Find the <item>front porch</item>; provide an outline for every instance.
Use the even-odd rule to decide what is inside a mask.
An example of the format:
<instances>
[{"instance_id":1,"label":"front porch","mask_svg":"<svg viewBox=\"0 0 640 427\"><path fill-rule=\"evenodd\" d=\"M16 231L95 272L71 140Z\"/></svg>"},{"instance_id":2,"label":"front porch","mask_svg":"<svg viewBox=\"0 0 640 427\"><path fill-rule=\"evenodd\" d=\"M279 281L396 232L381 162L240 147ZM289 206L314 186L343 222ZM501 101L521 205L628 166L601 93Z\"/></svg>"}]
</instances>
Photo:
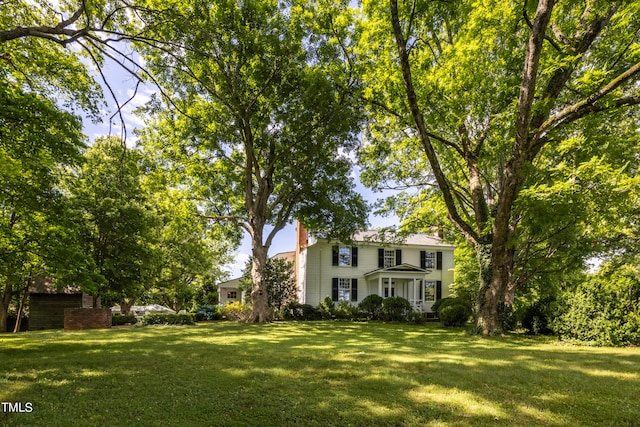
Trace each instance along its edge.
<instances>
[{"instance_id":1,"label":"front porch","mask_svg":"<svg viewBox=\"0 0 640 427\"><path fill-rule=\"evenodd\" d=\"M437 282L433 281L427 281L426 276L431 273L431 270L424 269L408 264L402 264L396 266L375 270L364 275L366 281L367 293L380 295L384 298L393 297L401 297L407 299L411 304L415 311L427 313L432 312L432 307L436 299L437 289Z\"/></svg>"}]
</instances>

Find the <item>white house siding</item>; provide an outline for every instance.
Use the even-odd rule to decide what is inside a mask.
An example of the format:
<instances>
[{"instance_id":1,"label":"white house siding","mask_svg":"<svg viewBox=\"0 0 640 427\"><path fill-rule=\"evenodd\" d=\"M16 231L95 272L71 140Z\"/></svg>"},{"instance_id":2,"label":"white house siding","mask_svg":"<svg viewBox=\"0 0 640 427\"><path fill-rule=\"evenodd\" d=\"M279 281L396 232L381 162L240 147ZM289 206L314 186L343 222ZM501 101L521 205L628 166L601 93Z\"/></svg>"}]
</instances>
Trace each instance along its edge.
<instances>
[{"instance_id":1,"label":"white house siding","mask_svg":"<svg viewBox=\"0 0 640 427\"><path fill-rule=\"evenodd\" d=\"M370 274L379 269L378 262L378 250L384 246L374 243L360 243L356 245L358 249L357 267L349 266L332 266L333 257L332 252L332 246L348 246L333 242L329 243L321 240L307 246L302 252L304 261L299 263L299 282L300 290L304 297L301 302L317 306L324 298L332 296L333 278L357 279L357 299L350 302L355 305L371 294L380 294L380 277L387 273L381 273L377 276ZM420 251L437 252L442 252L442 270L432 269L430 273L403 272L388 273L402 280L394 288L394 295L404 297L415 302L420 292L413 289L414 278L419 276L421 280L437 282L441 281L441 297L443 298L450 295L449 285L453 282L453 253L454 247L450 245L398 245L385 247L385 249L400 249L402 253L402 264L419 267L421 262ZM425 311L430 311L431 303L418 307Z\"/></svg>"}]
</instances>

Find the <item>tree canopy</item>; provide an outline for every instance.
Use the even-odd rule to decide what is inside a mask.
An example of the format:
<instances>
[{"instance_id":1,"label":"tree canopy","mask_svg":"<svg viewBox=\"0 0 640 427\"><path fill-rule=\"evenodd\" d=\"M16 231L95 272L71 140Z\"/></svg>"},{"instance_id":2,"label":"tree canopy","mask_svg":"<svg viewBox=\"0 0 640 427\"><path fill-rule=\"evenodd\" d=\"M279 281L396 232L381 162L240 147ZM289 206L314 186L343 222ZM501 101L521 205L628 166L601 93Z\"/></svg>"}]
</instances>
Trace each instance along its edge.
<instances>
[{"instance_id":1,"label":"tree canopy","mask_svg":"<svg viewBox=\"0 0 640 427\"><path fill-rule=\"evenodd\" d=\"M390 0L389 4L365 1L361 53L368 67L364 75L371 116L362 158L369 168L364 177L374 186L392 182L418 189L403 201L407 219L442 219L443 213L476 250L480 271L477 299L478 327L485 334L500 332L498 307L512 301L513 291L540 268L545 269L567 245L576 247L582 260L595 231L604 231L604 224L628 224L629 205L624 199L637 188L635 175L637 171L638 76L640 72L639 3L602 1L572 2L506 2L486 1L434 2Z\"/></svg>"},{"instance_id":2,"label":"tree canopy","mask_svg":"<svg viewBox=\"0 0 640 427\"><path fill-rule=\"evenodd\" d=\"M230 221L248 232L252 239L253 267L252 320L261 322L267 319L267 298L263 280L268 250L276 234L295 217L314 230L321 230L328 236L348 236L363 225L366 217L365 203L355 191L350 174L352 161L348 154L358 143L359 108L354 96L357 80L344 57L349 42L348 31L353 22L352 17L336 4L320 2L281 2L266 0L245 2L225 1L208 4L182 1L171 3L171 16L147 31L149 38L173 42L178 49L164 50L142 45L149 68L171 94L171 104L155 117L157 121L147 138L163 146L168 162L185 171L193 188L202 198L202 214L216 221Z\"/></svg>"}]
</instances>

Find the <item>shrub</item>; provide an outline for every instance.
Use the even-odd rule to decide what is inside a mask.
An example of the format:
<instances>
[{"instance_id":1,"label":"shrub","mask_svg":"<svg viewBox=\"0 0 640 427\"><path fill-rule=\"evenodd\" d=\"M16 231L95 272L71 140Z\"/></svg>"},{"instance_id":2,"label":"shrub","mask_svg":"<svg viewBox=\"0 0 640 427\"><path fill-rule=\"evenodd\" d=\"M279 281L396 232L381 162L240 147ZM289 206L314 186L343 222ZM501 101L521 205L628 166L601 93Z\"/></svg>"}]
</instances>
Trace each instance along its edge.
<instances>
[{"instance_id":1,"label":"shrub","mask_svg":"<svg viewBox=\"0 0 640 427\"><path fill-rule=\"evenodd\" d=\"M335 303L333 301L331 297L327 296L318 306L317 310L320 316L324 320L330 320L334 318L335 307Z\"/></svg>"},{"instance_id":2,"label":"shrub","mask_svg":"<svg viewBox=\"0 0 640 427\"><path fill-rule=\"evenodd\" d=\"M220 308L218 305L207 304L199 306L194 314L196 321L201 321L220 320L222 317L222 313Z\"/></svg>"},{"instance_id":3,"label":"shrub","mask_svg":"<svg viewBox=\"0 0 640 427\"><path fill-rule=\"evenodd\" d=\"M155 325L195 325L195 316L190 313L173 314L165 313L151 313L143 316L141 324L144 326Z\"/></svg>"},{"instance_id":4,"label":"shrub","mask_svg":"<svg viewBox=\"0 0 640 427\"><path fill-rule=\"evenodd\" d=\"M446 306L455 305L460 305L464 307L467 315L467 320L471 316L472 312L471 304L465 299L460 298L456 297L447 297L436 301L432 306L432 310L436 313L437 317L441 319L440 311Z\"/></svg>"},{"instance_id":5,"label":"shrub","mask_svg":"<svg viewBox=\"0 0 640 427\"><path fill-rule=\"evenodd\" d=\"M468 311L466 306L460 303L454 303L439 307L439 317L441 321L444 326L462 326L468 321L469 317Z\"/></svg>"},{"instance_id":6,"label":"shrub","mask_svg":"<svg viewBox=\"0 0 640 427\"><path fill-rule=\"evenodd\" d=\"M251 313L251 308L250 306L239 301L235 301L227 304L221 307L221 317L230 320L242 321L246 321L249 317Z\"/></svg>"},{"instance_id":7,"label":"shrub","mask_svg":"<svg viewBox=\"0 0 640 427\"><path fill-rule=\"evenodd\" d=\"M562 339L570 340L593 345L640 345L640 278L635 267L623 266L611 271L605 269L599 274L579 284L576 288L565 293L561 313L554 324L554 329Z\"/></svg>"},{"instance_id":8,"label":"shrub","mask_svg":"<svg viewBox=\"0 0 640 427\"><path fill-rule=\"evenodd\" d=\"M322 318L321 314L316 308L309 304L301 304L296 302L292 302L288 304L285 314L287 319L292 320L318 320Z\"/></svg>"},{"instance_id":9,"label":"shrub","mask_svg":"<svg viewBox=\"0 0 640 427\"><path fill-rule=\"evenodd\" d=\"M411 311L408 316L408 320L410 323L419 324L424 324L426 321L425 313L418 312L414 311Z\"/></svg>"},{"instance_id":10,"label":"shrub","mask_svg":"<svg viewBox=\"0 0 640 427\"><path fill-rule=\"evenodd\" d=\"M359 303L358 308L368 317L373 320L379 320L381 315L383 299L382 297L376 294L371 294L366 297Z\"/></svg>"},{"instance_id":11,"label":"shrub","mask_svg":"<svg viewBox=\"0 0 640 427\"><path fill-rule=\"evenodd\" d=\"M346 320L354 320L358 318L360 314L360 312L357 307L352 305L346 301L340 301L334 312L335 319Z\"/></svg>"},{"instance_id":12,"label":"shrub","mask_svg":"<svg viewBox=\"0 0 640 427\"><path fill-rule=\"evenodd\" d=\"M133 314L126 315L118 314L113 314L112 317L112 326L116 326L130 324L136 324L138 320Z\"/></svg>"},{"instance_id":13,"label":"shrub","mask_svg":"<svg viewBox=\"0 0 640 427\"><path fill-rule=\"evenodd\" d=\"M546 335L554 333L551 326L557 311L557 305L554 298L549 297L541 300L525 308L522 315L521 322L522 326L529 334L538 335Z\"/></svg>"},{"instance_id":14,"label":"shrub","mask_svg":"<svg viewBox=\"0 0 640 427\"><path fill-rule=\"evenodd\" d=\"M381 310L381 319L387 321L407 321L409 313L413 310L410 303L407 299L400 297L391 297L383 299Z\"/></svg>"}]
</instances>

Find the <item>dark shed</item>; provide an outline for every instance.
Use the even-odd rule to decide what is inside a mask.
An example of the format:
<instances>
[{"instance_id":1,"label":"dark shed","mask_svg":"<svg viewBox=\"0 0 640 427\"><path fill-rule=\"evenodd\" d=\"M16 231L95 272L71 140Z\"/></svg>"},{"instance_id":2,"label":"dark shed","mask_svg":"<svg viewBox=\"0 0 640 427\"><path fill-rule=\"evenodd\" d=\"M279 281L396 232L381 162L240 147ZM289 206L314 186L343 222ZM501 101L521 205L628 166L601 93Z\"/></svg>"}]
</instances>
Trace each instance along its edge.
<instances>
[{"instance_id":1,"label":"dark shed","mask_svg":"<svg viewBox=\"0 0 640 427\"><path fill-rule=\"evenodd\" d=\"M89 308L93 306L93 300L91 296L83 293L77 288L73 287L67 287L58 289L53 286L50 279L36 279L29 289L30 298L29 330L55 329L64 327L64 308L78 308L82 307Z\"/></svg>"}]
</instances>

